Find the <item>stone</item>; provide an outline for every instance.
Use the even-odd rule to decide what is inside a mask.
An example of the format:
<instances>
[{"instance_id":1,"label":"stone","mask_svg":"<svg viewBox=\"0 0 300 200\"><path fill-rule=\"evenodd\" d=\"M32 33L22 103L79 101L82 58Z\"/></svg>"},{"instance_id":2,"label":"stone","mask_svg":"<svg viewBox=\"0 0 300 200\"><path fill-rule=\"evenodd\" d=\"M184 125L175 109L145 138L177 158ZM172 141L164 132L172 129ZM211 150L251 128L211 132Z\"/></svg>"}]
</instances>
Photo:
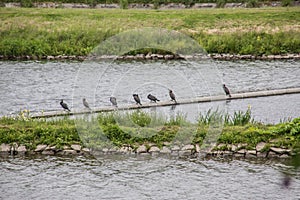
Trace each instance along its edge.
<instances>
[{"instance_id":1,"label":"stone","mask_svg":"<svg viewBox=\"0 0 300 200\"><path fill-rule=\"evenodd\" d=\"M56 153L52 150L43 150L41 154L44 155L53 155Z\"/></svg>"},{"instance_id":2,"label":"stone","mask_svg":"<svg viewBox=\"0 0 300 200\"><path fill-rule=\"evenodd\" d=\"M267 152L257 152L257 155L255 155L259 158L266 158L267 156Z\"/></svg>"},{"instance_id":3,"label":"stone","mask_svg":"<svg viewBox=\"0 0 300 200\"><path fill-rule=\"evenodd\" d=\"M231 156L232 154L232 152L230 151L219 151L219 155L220 154L224 156Z\"/></svg>"},{"instance_id":4,"label":"stone","mask_svg":"<svg viewBox=\"0 0 300 200\"><path fill-rule=\"evenodd\" d=\"M56 58L53 56L47 56L47 60L54 60Z\"/></svg>"},{"instance_id":5,"label":"stone","mask_svg":"<svg viewBox=\"0 0 300 200\"><path fill-rule=\"evenodd\" d=\"M256 152L257 154L256 150L250 150L246 152L245 157L248 158L256 158L257 156Z\"/></svg>"},{"instance_id":6,"label":"stone","mask_svg":"<svg viewBox=\"0 0 300 200\"><path fill-rule=\"evenodd\" d=\"M156 152L160 152L160 149L156 146L152 146L149 150L150 153Z\"/></svg>"},{"instance_id":7,"label":"stone","mask_svg":"<svg viewBox=\"0 0 300 200\"><path fill-rule=\"evenodd\" d=\"M280 158L286 159L284 158L289 158L289 155L285 154L281 154L283 155L280 155Z\"/></svg>"},{"instance_id":8,"label":"stone","mask_svg":"<svg viewBox=\"0 0 300 200\"><path fill-rule=\"evenodd\" d=\"M90 149L88 148L82 148L82 151L85 152L90 152Z\"/></svg>"},{"instance_id":9,"label":"stone","mask_svg":"<svg viewBox=\"0 0 300 200\"><path fill-rule=\"evenodd\" d=\"M238 153L234 153L233 156L236 157L245 157L245 154Z\"/></svg>"},{"instance_id":10,"label":"stone","mask_svg":"<svg viewBox=\"0 0 300 200\"><path fill-rule=\"evenodd\" d=\"M267 157L270 158L276 158L280 156L276 153L274 152L269 151L271 152L268 152Z\"/></svg>"},{"instance_id":11,"label":"stone","mask_svg":"<svg viewBox=\"0 0 300 200\"><path fill-rule=\"evenodd\" d=\"M70 150L62 150L61 153L63 155L76 155L77 154L76 150L68 149Z\"/></svg>"},{"instance_id":12,"label":"stone","mask_svg":"<svg viewBox=\"0 0 300 200\"><path fill-rule=\"evenodd\" d=\"M271 147L270 150L278 154L289 154L291 151L292 150L280 148L275 147Z\"/></svg>"},{"instance_id":13,"label":"stone","mask_svg":"<svg viewBox=\"0 0 300 200\"><path fill-rule=\"evenodd\" d=\"M178 157L179 155L179 151L173 151L169 154L174 157Z\"/></svg>"},{"instance_id":14,"label":"stone","mask_svg":"<svg viewBox=\"0 0 300 200\"><path fill-rule=\"evenodd\" d=\"M108 154L109 150L108 148L104 148L103 147L102 152L106 154L107 152Z\"/></svg>"},{"instance_id":15,"label":"stone","mask_svg":"<svg viewBox=\"0 0 300 200\"><path fill-rule=\"evenodd\" d=\"M255 150L249 150L245 153L247 154L251 154L256 156L257 155L257 151Z\"/></svg>"},{"instance_id":16,"label":"stone","mask_svg":"<svg viewBox=\"0 0 300 200\"><path fill-rule=\"evenodd\" d=\"M27 151L26 146L22 145L18 147L17 150L18 153L26 153Z\"/></svg>"},{"instance_id":17,"label":"stone","mask_svg":"<svg viewBox=\"0 0 300 200\"><path fill-rule=\"evenodd\" d=\"M11 148L12 147L8 144L2 143L4 144L1 144L0 148L0 152L10 152Z\"/></svg>"},{"instance_id":18,"label":"stone","mask_svg":"<svg viewBox=\"0 0 300 200\"><path fill-rule=\"evenodd\" d=\"M192 155L191 150L182 150L178 152L179 156L182 157L187 157Z\"/></svg>"},{"instance_id":19,"label":"stone","mask_svg":"<svg viewBox=\"0 0 300 200\"><path fill-rule=\"evenodd\" d=\"M188 145L183 146L181 150L184 151L186 151L190 150L190 151L195 149L195 146L190 144Z\"/></svg>"},{"instance_id":20,"label":"stone","mask_svg":"<svg viewBox=\"0 0 300 200\"><path fill-rule=\"evenodd\" d=\"M265 142L261 142L257 144L256 147L256 151L260 152L265 146L267 144Z\"/></svg>"},{"instance_id":21,"label":"stone","mask_svg":"<svg viewBox=\"0 0 300 200\"><path fill-rule=\"evenodd\" d=\"M160 151L160 153L166 154L170 154L172 152L169 148L164 146Z\"/></svg>"},{"instance_id":22,"label":"stone","mask_svg":"<svg viewBox=\"0 0 300 200\"><path fill-rule=\"evenodd\" d=\"M71 149L69 146L65 145L64 147L63 145L63 150L67 150Z\"/></svg>"},{"instance_id":23,"label":"stone","mask_svg":"<svg viewBox=\"0 0 300 200\"><path fill-rule=\"evenodd\" d=\"M239 148L235 145L231 145L231 150L234 152Z\"/></svg>"},{"instance_id":24,"label":"stone","mask_svg":"<svg viewBox=\"0 0 300 200\"><path fill-rule=\"evenodd\" d=\"M195 146L197 154L198 153L200 152L200 148L199 144L196 144Z\"/></svg>"},{"instance_id":25,"label":"stone","mask_svg":"<svg viewBox=\"0 0 300 200\"><path fill-rule=\"evenodd\" d=\"M48 145L39 144L41 145L37 145L36 149L33 151L38 152L45 150L47 146Z\"/></svg>"},{"instance_id":26,"label":"stone","mask_svg":"<svg viewBox=\"0 0 300 200\"><path fill-rule=\"evenodd\" d=\"M72 143L71 148L76 151L80 151L81 149L81 145L77 144L73 144Z\"/></svg>"},{"instance_id":27,"label":"stone","mask_svg":"<svg viewBox=\"0 0 300 200\"><path fill-rule=\"evenodd\" d=\"M142 145L138 147L136 151L138 154L145 153L147 152L147 149L145 145Z\"/></svg>"},{"instance_id":28,"label":"stone","mask_svg":"<svg viewBox=\"0 0 300 200\"><path fill-rule=\"evenodd\" d=\"M240 150L236 152L239 154L245 154L246 152L246 150L244 149L240 149Z\"/></svg>"},{"instance_id":29,"label":"stone","mask_svg":"<svg viewBox=\"0 0 300 200\"><path fill-rule=\"evenodd\" d=\"M166 146L170 146L172 144L169 142L163 142L163 145Z\"/></svg>"},{"instance_id":30,"label":"stone","mask_svg":"<svg viewBox=\"0 0 300 200\"><path fill-rule=\"evenodd\" d=\"M166 55L164 56L165 60L170 60L174 59L174 56L172 55Z\"/></svg>"},{"instance_id":31,"label":"stone","mask_svg":"<svg viewBox=\"0 0 300 200\"><path fill-rule=\"evenodd\" d=\"M180 149L180 147L176 145L175 145L170 149L173 151L179 151Z\"/></svg>"},{"instance_id":32,"label":"stone","mask_svg":"<svg viewBox=\"0 0 300 200\"><path fill-rule=\"evenodd\" d=\"M124 146L120 148L119 151L120 153L125 154L129 153L129 147L125 146Z\"/></svg>"}]
</instances>

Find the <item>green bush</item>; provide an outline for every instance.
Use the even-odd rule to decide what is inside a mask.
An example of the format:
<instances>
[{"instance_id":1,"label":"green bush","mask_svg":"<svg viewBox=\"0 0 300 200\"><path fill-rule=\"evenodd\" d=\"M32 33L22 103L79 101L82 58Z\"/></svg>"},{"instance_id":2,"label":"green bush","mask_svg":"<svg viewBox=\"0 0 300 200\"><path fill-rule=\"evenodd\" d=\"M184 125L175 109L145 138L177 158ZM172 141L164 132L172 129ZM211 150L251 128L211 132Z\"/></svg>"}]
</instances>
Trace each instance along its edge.
<instances>
[{"instance_id":1,"label":"green bush","mask_svg":"<svg viewBox=\"0 0 300 200\"><path fill-rule=\"evenodd\" d=\"M217 0L216 5L217 8L224 8L227 2L227 0Z\"/></svg>"},{"instance_id":2,"label":"green bush","mask_svg":"<svg viewBox=\"0 0 300 200\"><path fill-rule=\"evenodd\" d=\"M293 0L282 0L281 2L281 6L286 7L294 5L293 4Z\"/></svg>"},{"instance_id":3,"label":"green bush","mask_svg":"<svg viewBox=\"0 0 300 200\"><path fill-rule=\"evenodd\" d=\"M119 0L119 4L121 9L128 9L128 0Z\"/></svg>"},{"instance_id":4,"label":"green bush","mask_svg":"<svg viewBox=\"0 0 300 200\"><path fill-rule=\"evenodd\" d=\"M260 6L260 4L258 0L249 0L248 2L247 0L246 7L249 8L256 8Z\"/></svg>"},{"instance_id":5,"label":"green bush","mask_svg":"<svg viewBox=\"0 0 300 200\"><path fill-rule=\"evenodd\" d=\"M21 7L22 7L31 8L29 7L34 7L34 6L31 0L22 0L20 1Z\"/></svg>"}]
</instances>

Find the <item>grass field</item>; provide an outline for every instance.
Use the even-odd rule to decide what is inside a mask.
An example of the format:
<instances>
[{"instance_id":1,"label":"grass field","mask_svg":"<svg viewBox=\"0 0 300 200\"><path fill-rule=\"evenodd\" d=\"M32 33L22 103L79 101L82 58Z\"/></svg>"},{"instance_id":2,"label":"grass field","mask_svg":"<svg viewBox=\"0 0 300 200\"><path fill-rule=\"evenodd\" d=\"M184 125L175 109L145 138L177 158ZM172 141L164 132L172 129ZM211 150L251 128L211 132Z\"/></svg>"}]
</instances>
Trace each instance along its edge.
<instances>
[{"instance_id":1,"label":"grass field","mask_svg":"<svg viewBox=\"0 0 300 200\"><path fill-rule=\"evenodd\" d=\"M216 138L218 143L229 144L247 144L247 149L253 149L259 142L272 143L272 146L292 149L297 147L300 143L300 117L291 121L277 124L278 125L267 125L254 121L251 115L251 110L244 111L240 111L236 112L231 116L227 114L222 114L215 111L199 115L197 123L192 123L186 120L185 115L177 115L173 118L167 120L162 117L156 117L142 111L137 111L123 115L119 113L102 113L88 122L83 119L74 120L66 118L51 121L42 119L32 119L27 117L28 113L23 112L15 118L8 118L4 117L0 118L0 144L4 143L11 144L15 143L25 145L29 149L33 149L39 144L45 144L55 146L60 149L65 145L69 145L79 143L90 148L100 148L107 145L107 140L117 146L129 145L135 148L142 144L147 144L151 143L161 147L164 142L177 142L185 144L203 144L205 138L212 135L210 126L215 121L223 120L224 124L221 135Z\"/></svg>"},{"instance_id":2,"label":"grass field","mask_svg":"<svg viewBox=\"0 0 300 200\"><path fill-rule=\"evenodd\" d=\"M18 56L73 55L86 55L102 41L111 36L124 31L137 28L148 27L157 27L175 30L188 35L193 38L209 53L254 54L252 55L273 54L300 53L300 7L290 7L286 8L280 7L278 8L258 8L246 9L242 8L234 9L193 9L171 10L136 10L132 9L128 10L116 9L49 9L27 8L0 8L0 55L8 57L11 56Z\"/></svg>"}]
</instances>

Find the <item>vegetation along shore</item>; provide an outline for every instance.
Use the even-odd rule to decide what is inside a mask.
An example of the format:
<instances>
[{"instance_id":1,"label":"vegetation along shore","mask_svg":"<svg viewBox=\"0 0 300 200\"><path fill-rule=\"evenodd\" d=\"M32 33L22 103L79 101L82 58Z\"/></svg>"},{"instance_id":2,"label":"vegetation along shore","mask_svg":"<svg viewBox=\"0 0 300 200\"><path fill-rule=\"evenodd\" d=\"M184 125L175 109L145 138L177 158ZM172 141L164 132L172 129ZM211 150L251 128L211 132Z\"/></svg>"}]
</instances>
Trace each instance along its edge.
<instances>
[{"instance_id":1,"label":"vegetation along shore","mask_svg":"<svg viewBox=\"0 0 300 200\"><path fill-rule=\"evenodd\" d=\"M2 117L0 120L0 147L1 155L7 156L13 154L23 154L30 155L35 154L58 155L78 155L94 153L107 154L159 154L179 156L193 156L205 151L209 155L216 155L242 157L259 157L263 158L270 157L287 158L299 151L300 139L300 118L272 125L263 124L254 120L251 115L251 111L249 108L246 112L238 111L231 116L227 114L222 114L217 111L209 110L207 113L199 115L197 122L193 123L187 121L184 115L178 114L174 117L168 120L161 116L152 116L151 114L141 111L130 112L121 114L117 112L111 113L101 113L93 118L88 123L83 119L76 119L63 118L50 120L42 119L31 119L28 111L24 111L14 118L10 117ZM215 120L223 120L224 124L222 132L216 139L216 141L210 141L209 137L215 137L208 131ZM208 149L204 146L213 146L213 148Z\"/></svg>"},{"instance_id":2,"label":"vegetation along shore","mask_svg":"<svg viewBox=\"0 0 300 200\"><path fill-rule=\"evenodd\" d=\"M107 38L127 30L146 27L156 27L179 31L195 39L209 54L219 58L248 58L252 59L261 58L298 58L300 53L300 7L265 7L261 8L209 9L161 9L157 10L151 9L86 9L20 8L0 8L0 59L61 59L83 59L98 45ZM155 49L143 49L127 53L128 58L133 55L141 54L145 57L149 55L166 54L163 50Z\"/></svg>"}]
</instances>

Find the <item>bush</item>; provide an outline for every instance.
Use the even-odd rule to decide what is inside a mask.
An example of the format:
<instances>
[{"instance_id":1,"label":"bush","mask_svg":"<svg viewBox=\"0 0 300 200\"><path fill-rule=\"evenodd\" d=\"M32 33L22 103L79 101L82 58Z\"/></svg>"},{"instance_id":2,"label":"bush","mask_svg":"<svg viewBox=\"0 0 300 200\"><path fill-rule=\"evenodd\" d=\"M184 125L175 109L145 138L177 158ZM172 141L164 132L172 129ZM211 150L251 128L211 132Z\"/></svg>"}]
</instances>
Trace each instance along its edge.
<instances>
[{"instance_id":1,"label":"bush","mask_svg":"<svg viewBox=\"0 0 300 200\"><path fill-rule=\"evenodd\" d=\"M128 0L120 0L119 3L121 9L128 9Z\"/></svg>"},{"instance_id":2,"label":"bush","mask_svg":"<svg viewBox=\"0 0 300 200\"><path fill-rule=\"evenodd\" d=\"M224 8L227 2L225 1L227 0L217 0L216 5L217 8Z\"/></svg>"},{"instance_id":3,"label":"bush","mask_svg":"<svg viewBox=\"0 0 300 200\"><path fill-rule=\"evenodd\" d=\"M292 0L282 0L281 2L281 6L285 7L292 6L293 2Z\"/></svg>"},{"instance_id":4,"label":"bush","mask_svg":"<svg viewBox=\"0 0 300 200\"><path fill-rule=\"evenodd\" d=\"M20 4L21 2L21 7L28 7L26 8L34 7L34 6L31 0L21 0Z\"/></svg>"},{"instance_id":5,"label":"bush","mask_svg":"<svg viewBox=\"0 0 300 200\"><path fill-rule=\"evenodd\" d=\"M259 1L257 0L249 0L246 5L247 8L255 8L259 7Z\"/></svg>"}]
</instances>

